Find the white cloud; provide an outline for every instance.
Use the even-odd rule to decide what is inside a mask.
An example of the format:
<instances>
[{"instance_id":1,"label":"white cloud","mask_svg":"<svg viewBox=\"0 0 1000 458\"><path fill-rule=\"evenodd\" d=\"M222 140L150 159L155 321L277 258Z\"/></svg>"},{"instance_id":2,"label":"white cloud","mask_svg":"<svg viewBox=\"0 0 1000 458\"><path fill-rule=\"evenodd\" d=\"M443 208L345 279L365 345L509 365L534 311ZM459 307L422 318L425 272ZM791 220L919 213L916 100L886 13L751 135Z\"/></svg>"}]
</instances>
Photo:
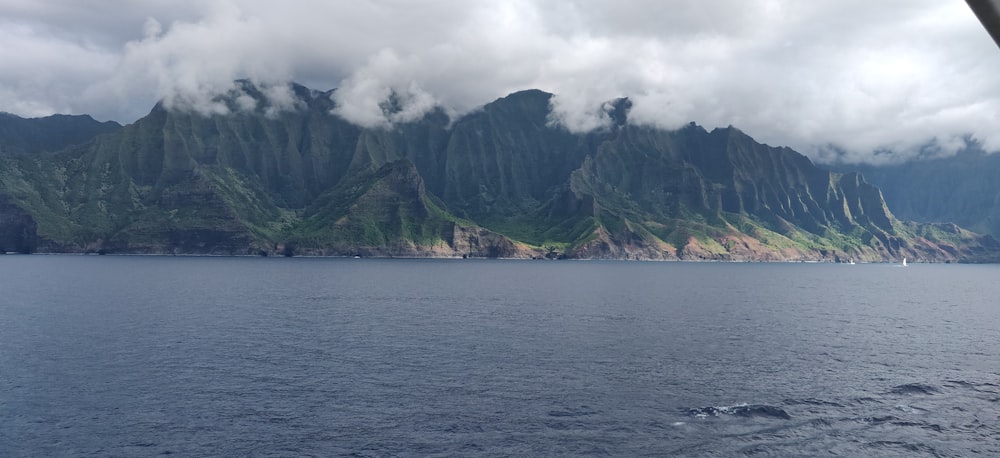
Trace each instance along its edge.
<instances>
[{"instance_id":1,"label":"white cloud","mask_svg":"<svg viewBox=\"0 0 1000 458\"><path fill-rule=\"evenodd\" d=\"M305 109L305 103L297 97L290 86L286 84L263 86L262 91L266 99L268 105L264 112L266 116L273 118L284 112L295 111Z\"/></svg>"},{"instance_id":2,"label":"white cloud","mask_svg":"<svg viewBox=\"0 0 1000 458\"><path fill-rule=\"evenodd\" d=\"M970 135L989 149L1000 150L1000 79L1000 53L963 2L932 0L888 0L874 3L860 0L640 0L622 3L608 0L513 0L492 2L368 0L287 4L261 0L102 2L98 4L53 0L4 1L0 9L0 109L30 116L59 112L87 113L128 122L145 113L156 99L208 113L225 111L211 96L231 90L233 80L246 77L269 89L268 115L296 108L286 82L292 80L323 90L336 87L337 113L361 125L382 125L414 119L438 104L459 115L515 90L537 88L555 93L552 118L577 131L607 125L602 103L626 95L633 101L631 121L671 128L693 121L709 127L735 125L764 143L789 146L820 159L869 160L875 151L893 151L878 158L907 158L929 144L948 154ZM396 106L386 111L386 99L394 95Z\"/></svg>"},{"instance_id":3,"label":"white cloud","mask_svg":"<svg viewBox=\"0 0 1000 458\"><path fill-rule=\"evenodd\" d=\"M258 102L251 95L244 93L240 93L235 99L235 101L239 111L248 112L254 111L258 107Z\"/></svg>"},{"instance_id":4,"label":"white cloud","mask_svg":"<svg viewBox=\"0 0 1000 458\"><path fill-rule=\"evenodd\" d=\"M367 127L384 127L394 123L415 121L439 105L439 102L413 79L413 75L419 72L422 65L418 58L401 59L392 49L384 49L375 55L369 62L350 77L342 81L340 86L333 94L333 98L336 103L334 113L356 124Z\"/></svg>"},{"instance_id":5,"label":"white cloud","mask_svg":"<svg viewBox=\"0 0 1000 458\"><path fill-rule=\"evenodd\" d=\"M93 82L109 77L118 61L117 55L84 42L73 42L62 40L40 32L29 26L20 24L1 24L0 29L0 41L3 45L0 49L0 111L7 111L28 116L40 116L71 110L76 96Z\"/></svg>"}]
</instances>

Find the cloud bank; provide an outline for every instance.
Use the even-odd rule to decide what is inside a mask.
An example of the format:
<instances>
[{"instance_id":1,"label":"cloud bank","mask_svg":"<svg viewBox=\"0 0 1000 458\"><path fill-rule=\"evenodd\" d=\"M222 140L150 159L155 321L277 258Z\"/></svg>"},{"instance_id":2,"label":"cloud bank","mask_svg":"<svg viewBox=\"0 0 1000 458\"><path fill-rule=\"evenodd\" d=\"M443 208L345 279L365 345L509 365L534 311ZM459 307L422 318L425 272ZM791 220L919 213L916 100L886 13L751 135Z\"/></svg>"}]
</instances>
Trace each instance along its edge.
<instances>
[{"instance_id":1,"label":"cloud bank","mask_svg":"<svg viewBox=\"0 0 1000 458\"><path fill-rule=\"evenodd\" d=\"M552 117L571 130L589 130L607 123L604 102L625 95L633 101L630 122L674 128L691 121L710 127L734 125L769 145L788 145L818 160L873 161L903 160L921 151L955 152L969 136L989 150L1000 150L1000 53L963 2L932 0L814 0L715 0L614 2L609 0L514 0L497 2L372 0L346 2L194 1L108 1L6 0L0 6L0 109L29 117L57 113L85 113L129 123L146 113L156 100L209 113L227 109L212 103L212 96L232 90L234 80L247 77L267 88L272 110L295 108L282 83L294 81L322 90L336 87L337 114L360 125L382 126L414 119L438 105L456 117L516 90L536 88L555 93Z\"/></svg>"}]
</instances>

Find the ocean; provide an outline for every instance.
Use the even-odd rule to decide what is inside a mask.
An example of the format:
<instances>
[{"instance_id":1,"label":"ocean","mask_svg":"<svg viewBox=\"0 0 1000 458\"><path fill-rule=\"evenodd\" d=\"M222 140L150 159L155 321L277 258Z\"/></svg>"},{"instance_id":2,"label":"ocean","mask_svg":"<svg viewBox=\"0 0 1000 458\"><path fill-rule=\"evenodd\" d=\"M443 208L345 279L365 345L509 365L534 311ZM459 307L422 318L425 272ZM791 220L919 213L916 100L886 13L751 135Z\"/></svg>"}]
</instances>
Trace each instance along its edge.
<instances>
[{"instance_id":1,"label":"ocean","mask_svg":"<svg viewBox=\"0 0 1000 458\"><path fill-rule=\"evenodd\" d=\"M1000 456L1000 265L752 263L454 260L0 255L0 456L555 456L564 455L661 456Z\"/></svg>"}]
</instances>

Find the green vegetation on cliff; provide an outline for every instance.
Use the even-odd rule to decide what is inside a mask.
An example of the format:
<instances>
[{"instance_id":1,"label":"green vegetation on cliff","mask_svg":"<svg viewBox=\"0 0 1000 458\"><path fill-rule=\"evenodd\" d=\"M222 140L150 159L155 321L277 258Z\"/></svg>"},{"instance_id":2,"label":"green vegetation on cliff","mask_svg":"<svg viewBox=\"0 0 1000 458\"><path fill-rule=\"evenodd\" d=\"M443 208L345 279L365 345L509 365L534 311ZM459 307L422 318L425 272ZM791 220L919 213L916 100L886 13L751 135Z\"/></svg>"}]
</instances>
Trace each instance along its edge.
<instances>
[{"instance_id":1,"label":"green vegetation on cliff","mask_svg":"<svg viewBox=\"0 0 1000 458\"><path fill-rule=\"evenodd\" d=\"M883 190L886 201L896 214L905 219L938 222L951 222L978 232L1000 237L1000 181L996 178L1000 167L1000 155L986 153L977 145L972 145L953 156L921 159L916 159L906 163L876 166L868 165L854 165L848 166L859 170L870 180ZM838 168L849 167L842 165Z\"/></svg>"},{"instance_id":2,"label":"green vegetation on cliff","mask_svg":"<svg viewBox=\"0 0 1000 458\"><path fill-rule=\"evenodd\" d=\"M819 168L793 150L762 145L733 127L708 131L694 124L672 131L627 123L628 100L613 101L612 127L576 135L552 123L549 111L551 94L533 90L515 93L454 121L438 109L413 122L363 130L332 114L331 94L291 85L296 103L277 106L249 82L237 82L232 92L218 99L229 106L230 114L208 116L156 106L146 118L85 143L38 155L0 155L0 242L30 250L170 253L455 256L531 256L632 259L859 259L995 260L1000 249L995 241L949 225L922 225L896 220L877 189L855 173L835 173Z\"/></svg>"}]
</instances>

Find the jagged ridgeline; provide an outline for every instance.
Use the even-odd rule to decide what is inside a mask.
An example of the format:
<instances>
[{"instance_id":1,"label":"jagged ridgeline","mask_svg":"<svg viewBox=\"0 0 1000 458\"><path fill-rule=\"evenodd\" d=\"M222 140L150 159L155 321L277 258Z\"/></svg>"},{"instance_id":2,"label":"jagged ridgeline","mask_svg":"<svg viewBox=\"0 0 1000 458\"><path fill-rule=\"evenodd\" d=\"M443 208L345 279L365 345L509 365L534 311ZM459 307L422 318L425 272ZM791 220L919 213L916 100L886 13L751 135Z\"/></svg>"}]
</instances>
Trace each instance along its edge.
<instances>
[{"instance_id":1,"label":"jagged ridgeline","mask_svg":"<svg viewBox=\"0 0 1000 458\"><path fill-rule=\"evenodd\" d=\"M924 221L951 221L975 231L1000 237L1000 181L997 174L1000 169L1000 154L988 154L980 145L974 143L950 157L937 157L918 159L900 164L851 166L861 169L867 178L882 189L887 202L896 214L903 218Z\"/></svg>"},{"instance_id":2,"label":"jagged ridgeline","mask_svg":"<svg viewBox=\"0 0 1000 458\"><path fill-rule=\"evenodd\" d=\"M8 251L162 253L608 258L617 259L860 260L913 259L979 261L997 260L1000 247L992 238L980 236L950 224L920 224L896 220L878 190L856 173L835 173L819 168L793 150L762 145L733 127L708 131L693 124L671 131L627 123L628 101L622 98L609 105L611 127L579 135L550 122L550 94L535 90L513 93L455 121L437 110L416 121L363 129L334 115L331 94L292 85L295 102L278 104L249 82L238 82L235 90L218 101L229 105L229 114L208 116L159 104L147 116L128 126L93 126L86 138L38 146L23 140L16 153L0 153L0 249ZM5 115L0 123L33 121Z\"/></svg>"}]
</instances>

